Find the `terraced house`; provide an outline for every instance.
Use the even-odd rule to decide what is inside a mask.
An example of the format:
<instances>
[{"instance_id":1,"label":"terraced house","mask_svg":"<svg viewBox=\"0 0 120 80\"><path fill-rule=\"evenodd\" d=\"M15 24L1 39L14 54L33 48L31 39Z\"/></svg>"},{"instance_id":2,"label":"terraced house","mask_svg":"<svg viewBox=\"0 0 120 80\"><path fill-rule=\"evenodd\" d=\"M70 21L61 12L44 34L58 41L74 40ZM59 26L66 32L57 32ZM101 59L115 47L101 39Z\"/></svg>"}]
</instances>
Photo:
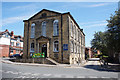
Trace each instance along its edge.
<instances>
[{"instance_id":1,"label":"terraced house","mask_svg":"<svg viewBox=\"0 0 120 80\"><path fill-rule=\"evenodd\" d=\"M50 58L60 63L76 64L81 62L84 61L85 57L85 34L83 33L83 29L80 29L79 25L76 22L70 13L70 12L65 13L61 13L49 10L44 9L42 10L27 20L24 20L24 47L23 51L24 55L24 58L30 58L30 55L33 53L40 53L44 52L45 54L45 58Z\"/></svg>"}]
</instances>

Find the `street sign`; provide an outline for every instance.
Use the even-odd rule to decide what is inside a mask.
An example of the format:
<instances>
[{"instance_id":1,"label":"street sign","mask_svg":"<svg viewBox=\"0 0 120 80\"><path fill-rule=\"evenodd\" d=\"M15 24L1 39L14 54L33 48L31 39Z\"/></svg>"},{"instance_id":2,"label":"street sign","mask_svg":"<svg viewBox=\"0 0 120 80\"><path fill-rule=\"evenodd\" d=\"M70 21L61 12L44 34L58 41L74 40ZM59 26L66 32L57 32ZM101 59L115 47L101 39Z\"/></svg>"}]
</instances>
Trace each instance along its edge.
<instances>
[{"instance_id":1,"label":"street sign","mask_svg":"<svg viewBox=\"0 0 120 80\"><path fill-rule=\"evenodd\" d=\"M68 44L63 44L63 49L64 51L68 50Z\"/></svg>"}]
</instances>

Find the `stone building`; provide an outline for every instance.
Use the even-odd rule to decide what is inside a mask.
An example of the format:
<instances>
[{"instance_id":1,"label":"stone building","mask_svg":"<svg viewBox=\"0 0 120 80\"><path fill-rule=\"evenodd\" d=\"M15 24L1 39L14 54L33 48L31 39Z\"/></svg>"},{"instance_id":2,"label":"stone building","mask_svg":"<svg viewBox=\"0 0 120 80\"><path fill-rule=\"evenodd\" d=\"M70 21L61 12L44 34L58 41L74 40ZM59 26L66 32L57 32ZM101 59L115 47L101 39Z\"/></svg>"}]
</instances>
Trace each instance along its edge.
<instances>
[{"instance_id":1,"label":"stone building","mask_svg":"<svg viewBox=\"0 0 120 80\"><path fill-rule=\"evenodd\" d=\"M76 22L70 13L70 12L65 13L61 13L44 9L42 10L27 20L24 20L24 43L23 54L24 58L30 58L30 55L34 53L40 53L44 52L45 53L45 57L50 58L60 63L64 63L73 64L79 63L83 61L84 61L85 53L85 34L83 33L83 29L80 29L79 25Z\"/></svg>"}]
</instances>

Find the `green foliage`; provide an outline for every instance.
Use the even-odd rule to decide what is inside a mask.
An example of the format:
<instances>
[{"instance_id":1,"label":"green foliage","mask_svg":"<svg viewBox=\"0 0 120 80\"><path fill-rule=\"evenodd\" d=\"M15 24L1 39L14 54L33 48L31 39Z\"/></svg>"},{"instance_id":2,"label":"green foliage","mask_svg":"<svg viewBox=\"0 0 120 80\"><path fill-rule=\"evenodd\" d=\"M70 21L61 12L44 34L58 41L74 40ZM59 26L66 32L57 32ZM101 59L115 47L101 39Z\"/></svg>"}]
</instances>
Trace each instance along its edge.
<instances>
[{"instance_id":1,"label":"green foliage","mask_svg":"<svg viewBox=\"0 0 120 80\"><path fill-rule=\"evenodd\" d=\"M32 56L32 58L34 58L45 57L45 53L34 53Z\"/></svg>"},{"instance_id":2,"label":"green foliage","mask_svg":"<svg viewBox=\"0 0 120 80\"><path fill-rule=\"evenodd\" d=\"M94 38L91 42L92 47L97 49L101 51L103 55L107 55L111 56L112 57L114 53L120 53L120 46L119 48L120 42L120 10L116 11L115 10L115 15L111 15L110 20L106 20L108 21L107 28L108 29L104 32L97 32L94 34ZM107 56L103 56L105 57Z\"/></svg>"},{"instance_id":3,"label":"green foliage","mask_svg":"<svg viewBox=\"0 0 120 80\"><path fill-rule=\"evenodd\" d=\"M106 52L107 44L107 40L106 33L104 32L97 32L94 34L94 38L91 42L92 48L96 48L96 49L101 51L101 52L105 54Z\"/></svg>"},{"instance_id":4,"label":"green foliage","mask_svg":"<svg viewBox=\"0 0 120 80\"><path fill-rule=\"evenodd\" d=\"M109 57L104 55L101 57L107 58Z\"/></svg>"}]
</instances>

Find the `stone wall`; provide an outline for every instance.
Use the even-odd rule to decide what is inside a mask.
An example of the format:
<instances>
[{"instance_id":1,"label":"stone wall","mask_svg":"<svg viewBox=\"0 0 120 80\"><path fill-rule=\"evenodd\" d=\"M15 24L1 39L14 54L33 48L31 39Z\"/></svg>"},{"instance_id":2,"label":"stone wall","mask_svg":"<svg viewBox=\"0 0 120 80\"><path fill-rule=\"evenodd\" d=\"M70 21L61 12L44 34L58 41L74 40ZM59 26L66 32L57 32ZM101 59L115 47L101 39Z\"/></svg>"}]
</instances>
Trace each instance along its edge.
<instances>
[{"instance_id":1,"label":"stone wall","mask_svg":"<svg viewBox=\"0 0 120 80\"><path fill-rule=\"evenodd\" d=\"M34 42L35 43L34 47L35 53L37 53L37 49L38 41L43 41L47 40L45 39L41 40L39 39L42 34L41 35L42 31L42 22L45 21L46 21L46 38L47 38L49 39L50 40L45 42L50 46L46 48L50 49L49 50L49 57L55 60L60 63L71 63L72 58L74 58L74 62L75 60L75 55L78 60L78 56L80 56L80 55L73 53L73 55L70 51L70 46L71 48L70 43L71 40L70 35L71 37L70 32L70 20L72 20L70 16L71 15L67 13L65 14L55 13L55 12L43 10L43 11L37 14L28 20L24 21L24 50L23 48L24 52L24 58L26 58L27 54L29 58L30 53L30 46L31 42ZM59 35L57 36L53 36L53 24L54 20L58 20L59 22ZM30 38L31 32L30 34L31 30L31 24L34 23L35 23L35 38ZM59 41L59 50L58 52L54 52L53 49L53 45L54 41ZM75 41L78 46L79 44L81 48L84 48L85 45L78 41L78 39L74 39L74 43ZM63 46L64 44L68 44L68 50L63 50ZM41 17L42 13L43 14L46 13L47 17ZM84 54L84 51L83 53L81 49L81 56L85 55ZM76 29L80 31L80 30L77 25ZM82 34L83 39L81 41L84 39L84 35ZM76 24L75 22L74 24ZM62 55L63 53L63 57ZM82 45L84 46L81 46Z\"/></svg>"}]
</instances>

